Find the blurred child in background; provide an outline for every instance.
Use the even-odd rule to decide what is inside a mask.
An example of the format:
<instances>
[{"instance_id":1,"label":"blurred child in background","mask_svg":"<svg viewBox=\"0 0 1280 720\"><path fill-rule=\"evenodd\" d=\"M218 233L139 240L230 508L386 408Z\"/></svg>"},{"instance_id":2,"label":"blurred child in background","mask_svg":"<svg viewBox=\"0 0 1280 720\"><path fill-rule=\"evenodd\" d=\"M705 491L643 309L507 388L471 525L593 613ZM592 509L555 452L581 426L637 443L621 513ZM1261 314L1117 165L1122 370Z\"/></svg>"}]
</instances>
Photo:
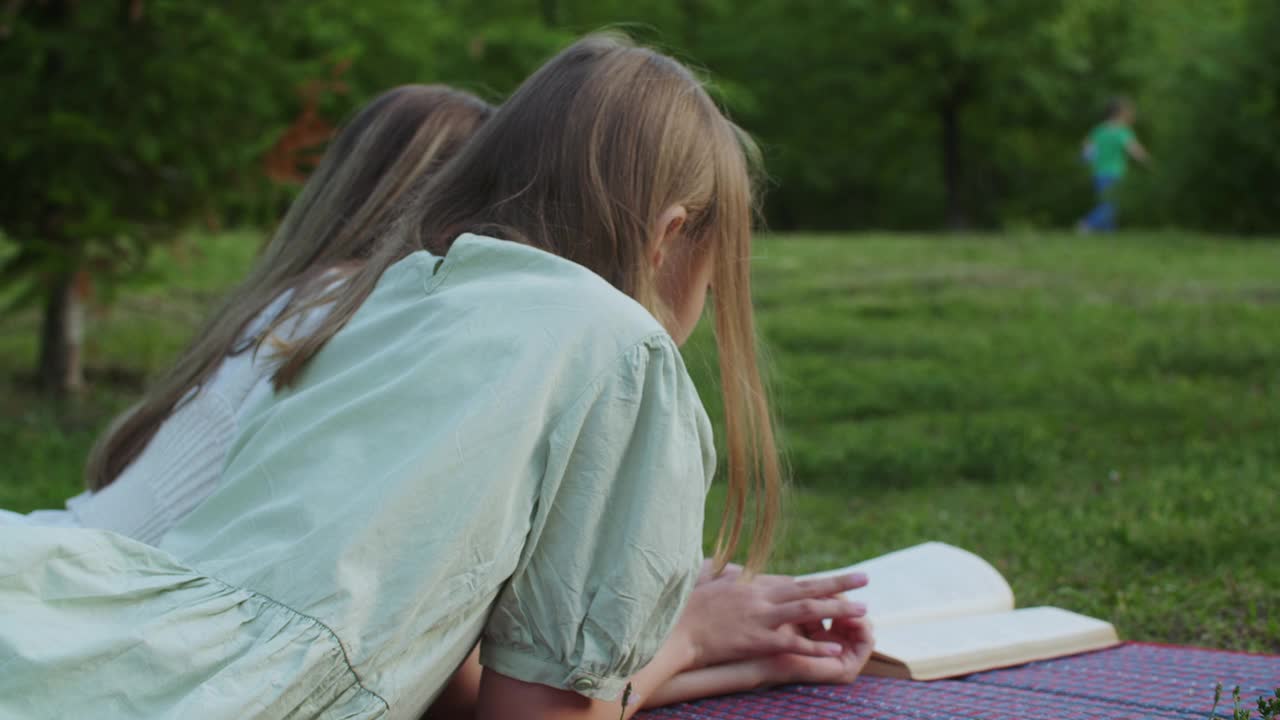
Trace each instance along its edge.
<instances>
[{"instance_id":1,"label":"blurred child in background","mask_svg":"<svg viewBox=\"0 0 1280 720\"><path fill-rule=\"evenodd\" d=\"M1116 213L1114 203L1115 187L1126 175L1129 157L1144 163L1149 160L1149 154L1137 139L1132 127L1136 114L1135 106L1129 99L1121 97L1112 100L1108 106L1106 119L1091 131L1084 142L1084 157L1091 167L1098 204L1077 224L1080 232L1108 232L1116 229Z\"/></svg>"}]
</instances>

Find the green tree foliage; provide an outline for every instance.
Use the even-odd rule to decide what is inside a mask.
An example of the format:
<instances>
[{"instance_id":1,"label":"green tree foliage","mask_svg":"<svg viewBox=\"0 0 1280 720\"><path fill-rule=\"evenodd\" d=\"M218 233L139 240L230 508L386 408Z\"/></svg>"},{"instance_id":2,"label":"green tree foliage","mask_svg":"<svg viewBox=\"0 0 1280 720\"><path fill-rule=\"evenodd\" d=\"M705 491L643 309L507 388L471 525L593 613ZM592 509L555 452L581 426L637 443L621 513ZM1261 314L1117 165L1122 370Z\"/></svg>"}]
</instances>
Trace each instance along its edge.
<instances>
[{"instance_id":1,"label":"green tree foliage","mask_svg":"<svg viewBox=\"0 0 1280 720\"><path fill-rule=\"evenodd\" d=\"M572 31L615 23L711 70L714 86L733 113L763 144L773 179L767 214L774 228L935 227L1062 222L1089 198L1076 150L1081 134L1127 71L1114 57L1121 55L1133 13L1103 0L1049 0L1031 3L1013 0L777 0L749 3L709 0L628 3L607 0L591 3L559 0L557 18Z\"/></svg>"},{"instance_id":2,"label":"green tree foliage","mask_svg":"<svg viewBox=\"0 0 1280 720\"><path fill-rule=\"evenodd\" d=\"M808 22L802 32L778 19L750 18L751 24L775 29L771 60L781 72L773 74L771 91L756 104L762 134L770 144L780 147L776 168L781 182L774 207L785 224L850 226L874 225L930 227L996 223L1003 213L1004 189L1038 166L1040 142L1020 151L1018 134L1029 127L1045 135L1061 137L1064 96L1058 78L1068 70L1069 57L1057 31L1059 2L1024 3L1013 0L954 0L946 2L884 1L842 2L836 14L827 3L812 2L800 16Z\"/></svg>"},{"instance_id":3,"label":"green tree foliage","mask_svg":"<svg viewBox=\"0 0 1280 720\"><path fill-rule=\"evenodd\" d=\"M1223 1L1204 5L1192 4L1153 29L1151 64L1175 58L1177 63L1149 70L1144 114L1157 116L1151 120L1158 157L1146 187L1139 187L1127 198L1139 221L1242 233L1276 232L1280 227L1280 42L1280 4L1270 0Z\"/></svg>"},{"instance_id":4,"label":"green tree foliage","mask_svg":"<svg viewBox=\"0 0 1280 720\"><path fill-rule=\"evenodd\" d=\"M326 109L337 122L355 101L383 88L396 67L406 80L430 75L432 17L428 6L383 2L349 9L337 1L266 3L249 0L203 3L168 0L82 3L71 0L13 3L0 42L0 81L7 109L0 116L0 133L6 138L0 161L6 191L0 197L0 230L19 247L2 269L4 282L26 284L25 298L45 304L39 372L44 383L59 390L75 386L79 381L77 328L84 319L78 307L89 282L102 286L137 267L149 249L192 221L216 221L227 206L244 206L246 198L268 196L261 159L303 105L300 91L306 82L331 76L336 65L367 53L367 62L357 62L347 92L330 96ZM420 32L401 34L395 43L374 42L394 24Z\"/></svg>"},{"instance_id":5,"label":"green tree foliage","mask_svg":"<svg viewBox=\"0 0 1280 720\"><path fill-rule=\"evenodd\" d=\"M594 0L370 0L358 3L324 0L189 2L185 0L14 0L0 19L0 87L3 91L0 232L18 245L0 270L6 298L17 283L45 305L42 375L52 386L74 384L77 277L105 287L137 266L151 248L191 222L270 224L292 192L263 179L263 159L311 101L324 120L335 125L371 96L400 82L447 82L499 101L548 55L583 32L613 26L705 69L712 91L763 146L771 179L766 210L772 228L917 228L1069 225L1092 201L1087 169L1079 162L1080 141L1115 93L1139 99L1139 128L1158 161L1131 181L1123 220L1245 231L1280 229L1280 43L1280 5L1273 0L1218 0L1150 3L1143 0ZM307 99L301 89L318 81L323 85Z\"/></svg>"}]
</instances>

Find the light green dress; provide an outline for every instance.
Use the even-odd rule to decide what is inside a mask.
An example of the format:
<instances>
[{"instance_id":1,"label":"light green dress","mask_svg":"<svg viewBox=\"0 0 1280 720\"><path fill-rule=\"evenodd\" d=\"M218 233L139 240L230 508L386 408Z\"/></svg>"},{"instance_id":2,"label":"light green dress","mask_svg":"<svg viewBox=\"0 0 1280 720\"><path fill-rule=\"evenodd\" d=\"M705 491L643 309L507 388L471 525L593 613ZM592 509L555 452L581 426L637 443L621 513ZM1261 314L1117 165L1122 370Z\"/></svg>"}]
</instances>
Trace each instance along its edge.
<instances>
[{"instance_id":1,"label":"light green dress","mask_svg":"<svg viewBox=\"0 0 1280 720\"><path fill-rule=\"evenodd\" d=\"M715 463L709 422L672 340L642 307L581 266L527 246L464 234L443 260L421 251L392 266L355 316L312 361L297 389L263 397L247 411L220 488L164 537L157 548L100 530L0 527L0 717L187 718L416 718L479 639L483 665L514 678L615 700L631 675L653 657L683 608L700 563L703 504Z\"/></svg>"}]
</instances>

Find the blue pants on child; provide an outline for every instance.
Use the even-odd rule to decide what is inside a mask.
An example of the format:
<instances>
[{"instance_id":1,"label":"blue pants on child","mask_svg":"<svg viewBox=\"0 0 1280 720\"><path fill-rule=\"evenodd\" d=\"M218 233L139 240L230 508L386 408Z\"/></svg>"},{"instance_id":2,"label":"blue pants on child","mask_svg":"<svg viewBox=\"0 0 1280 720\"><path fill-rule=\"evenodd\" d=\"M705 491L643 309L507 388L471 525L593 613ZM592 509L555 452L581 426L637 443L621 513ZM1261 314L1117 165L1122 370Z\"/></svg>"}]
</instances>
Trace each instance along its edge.
<instances>
[{"instance_id":1,"label":"blue pants on child","mask_svg":"<svg viewBox=\"0 0 1280 720\"><path fill-rule=\"evenodd\" d=\"M1111 190L1120 178L1116 176L1096 175L1094 179L1095 190L1098 198L1098 205L1082 220L1083 224L1087 229L1095 231L1114 231L1116 227L1115 217L1116 213Z\"/></svg>"}]
</instances>

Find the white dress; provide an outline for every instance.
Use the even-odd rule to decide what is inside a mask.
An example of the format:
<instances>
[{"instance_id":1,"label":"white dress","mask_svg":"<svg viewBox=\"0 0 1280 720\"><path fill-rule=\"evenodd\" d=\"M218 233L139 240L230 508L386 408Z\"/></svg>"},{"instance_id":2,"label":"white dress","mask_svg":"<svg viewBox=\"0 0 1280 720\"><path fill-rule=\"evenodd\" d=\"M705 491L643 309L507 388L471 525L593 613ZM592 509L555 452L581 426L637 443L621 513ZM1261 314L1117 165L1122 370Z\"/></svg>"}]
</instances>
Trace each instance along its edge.
<instances>
[{"instance_id":1,"label":"white dress","mask_svg":"<svg viewBox=\"0 0 1280 720\"><path fill-rule=\"evenodd\" d=\"M0 509L0 526L13 525L92 528L109 530L152 545L210 494L217 485L249 398L271 390L270 377L276 366L268 353L249 350L228 356L199 391L189 398L163 423L146 447L112 484L98 492L86 491L67 500L65 509L48 509L22 514ZM288 302L288 292L272 303L246 331L245 338L257 336ZM310 328L322 318L322 312L308 313L301 326L291 322L290 335L301 327Z\"/></svg>"}]
</instances>

